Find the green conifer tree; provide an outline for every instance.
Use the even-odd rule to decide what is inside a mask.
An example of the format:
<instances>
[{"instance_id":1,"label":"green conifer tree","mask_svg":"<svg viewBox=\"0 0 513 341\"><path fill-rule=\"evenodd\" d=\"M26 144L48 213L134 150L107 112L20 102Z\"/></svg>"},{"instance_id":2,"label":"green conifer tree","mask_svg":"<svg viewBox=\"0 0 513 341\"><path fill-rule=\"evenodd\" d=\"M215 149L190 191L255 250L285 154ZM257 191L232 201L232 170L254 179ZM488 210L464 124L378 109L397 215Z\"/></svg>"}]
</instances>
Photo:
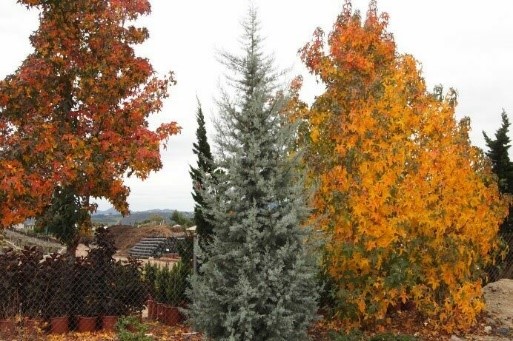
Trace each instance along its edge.
<instances>
[{"instance_id":1,"label":"green conifer tree","mask_svg":"<svg viewBox=\"0 0 513 341\"><path fill-rule=\"evenodd\" d=\"M501 193L513 193L513 164L509 157L510 139L508 135L510 124L509 120L505 111L501 113L502 124L495 134L495 139L491 139L484 131L483 133L486 144L489 149L486 154L490 159L492 163L492 169L499 179L499 186Z\"/></svg>"},{"instance_id":2,"label":"green conifer tree","mask_svg":"<svg viewBox=\"0 0 513 341\"><path fill-rule=\"evenodd\" d=\"M66 187L56 186L50 203L45 208L42 214L36 216L36 229L42 232L49 233L54 236L67 246L67 251L70 255L74 255L79 242L80 234L80 229L90 227L90 213L86 208L88 204L85 199L77 195L75 190L71 187Z\"/></svg>"},{"instance_id":3,"label":"green conifer tree","mask_svg":"<svg viewBox=\"0 0 513 341\"><path fill-rule=\"evenodd\" d=\"M510 123L505 110L501 114L502 126L495 132L495 139L491 139L483 130L483 134L488 150L486 154L490 159L492 163L492 169L498 178L500 192L506 194L513 194L513 164L509 157L510 139L508 135L509 131ZM513 210L511 206L510 209L509 214L501 226L501 232L511 232L513 229Z\"/></svg>"},{"instance_id":4,"label":"green conifer tree","mask_svg":"<svg viewBox=\"0 0 513 341\"><path fill-rule=\"evenodd\" d=\"M202 191L205 182L204 177L209 176L213 170L213 158L207 136L204 117L202 110L201 104L198 103L198 109L196 115L198 127L196 133L197 142L193 144L193 153L198 157L196 169L191 166L189 173L192 179L193 185L193 191L192 195L195 202L194 213L194 221L196 225L196 229L199 239L199 245L203 247L211 239L212 233L212 224L206 219L204 211L207 211L205 199L203 198Z\"/></svg>"},{"instance_id":5,"label":"green conifer tree","mask_svg":"<svg viewBox=\"0 0 513 341\"><path fill-rule=\"evenodd\" d=\"M192 281L190 317L194 327L215 340L302 340L307 338L306 329L315 316L317 296L314 265L305 245L306 229L300 226L308 214L304 185L297 173L297 156L290 154L295 128L288 124L282 112L287 98L281 95L277 83L279 73L275 72L272 59L262 53L256 11L252 8L244 24L243 49L241 56L223 53L225 63L231 73L228 82L236 96L230 96L225 91L220 101L220 118L217 124L217 146L220 154L215 164L223 171L217 173L214 180L209 180L204 192L214 229L214 238L206 251L207 261L203 263L201 276L193 276Z\"/></svg>"}]
</instances>

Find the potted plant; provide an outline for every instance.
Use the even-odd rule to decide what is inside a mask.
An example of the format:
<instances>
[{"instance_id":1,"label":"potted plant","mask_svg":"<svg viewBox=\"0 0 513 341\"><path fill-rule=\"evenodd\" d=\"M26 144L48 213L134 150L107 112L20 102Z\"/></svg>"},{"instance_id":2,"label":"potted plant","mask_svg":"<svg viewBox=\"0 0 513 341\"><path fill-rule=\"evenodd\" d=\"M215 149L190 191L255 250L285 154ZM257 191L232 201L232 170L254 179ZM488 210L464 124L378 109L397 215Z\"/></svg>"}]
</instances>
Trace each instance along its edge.
<instances>
[{"instance_id":1,"label":"potted plant","mask_svg":"<svg viewBox=\"0 0 513 341\"><path fill-rule=\"evenodd\" d=\"M41 321L43 308L42 303L44 302L43 297L44 284L43 281L43 273L44 269L42 264L43 254L40 248L33 246L30 247L26 246L19 255L19 286L20 306L24 327L28 334L38 333Z\"/></svg>"},{"instance_id":2,"label":"potted plant","mask_svg":"<svg viewBox=\"0 0 513 341\"><path fill-rule=\"evenodd\" d=\"M124 294L120 291L124 289L120 285L120 281L118 277L121 272L119 268L123 266L121 263L112 263L109 267L103 282L101 293L102 294L101 315L101 320L102 328L107 331L113 331L117 322L119 317L125 313L126 309L122 298Z\"/></svg>"},{"instance_id":3,"label":"potted plant","mask_svg":"<svg viewBox=\"0 0 513 341\"><path fill-rule=\"evenodd\" d=\"M106 331L114 331L116 325L119 318L122 314L124 309L123 303L117 296L112 296L103 301L101 319L102 329Z\"/></svg>"},{"instance_id":4,"label":"potted plant","mask_svg":"<svg viewBox=\"0 0 513 341\"><path fill-rule=\"evenodd\" d=\"M17 255L11 247L7 249L4 249L2 254L0 254L0 333L5 337L12 336L15 330L15 318L18 311L19 298L18 293L18 259Z\"/></svg>"},{"instance_id":5,"label":"potted plant","mask_svg":"<svg viewBox=\"0 0 513 341\"><path fill-rule=\"evenodd\" d=\"M144 281L141 263L135 259L129 258L127 262L118 261L116 267L116 297L121 301L122 307L122 315L137 315L141 318L141 313L145 306L149 294L147 286Z\"/></svg>"},{"instance_id":6,"label":"potted plant","mask_svg":"<svg viewBox=\"0 0 513 341\"><path fill-rule=\"evenodd\" d=\"M101 301L99 295L99 287L102 283L98 283L98 269L89 257L75 258L73 292L73 298L74 306L73 312L77 319L77 330L80 332L92 332L96 330L96 325L101 305Z\"/></svg>"},{"instance_id":7,"label":"potted plant","mask_svg":"<svg viewBox=\"0 0 513 341\"><path fill-rule=\"evenodd\" d=\"M0 300L0 335L7 337L11 335L15 332L16 324L17 302L17 297L16 293L11 290L2 292ZM6 296L10 296L9 298Z\"/></svg>"},{"instance_id":8,"label":"potted plant","mask_svg":"<svg viewBox=\"0 0 513 341\"><path fill-rule=\"evenodd\" d=\"M98 317L98 310L99 303L96 297L84 297L83 309L81 314L77 316L77 331L82 332L92 332L96 330L97 321Z\"/></svg>"},{"instance_id":9,"label":"potted plant","mask_svg":"<svg viewBox=\"0 0 513 341\"><path fill-rule=\"evenodd\" d=\"M144 267L144 280L149 292L148 301L147 299L148 318L151 320L155 320L157 316L157 309L156 307L157 301L155 300L156 296L156 289L155 287L156 277L158 270L157 266L153 265L150 263L146 263Z\"/></svg>"},{"instance_id":10,"label":"potted plant","mask_svg":"<svg viewBox=\"0 0 513 341\"><path fill-rule=\"evenodd\" d=\"M51 329L52 333L59 334L68 332L69 328L70 303L73 275L72 273L73 269L72 265L73 261L70 256L53 253L46 258L42 264L44 277L43 280L44 286L43 299L44 303L42 312L44 317L50 321Z\"/></svg>"},{"instance_id":11,"label":"potted plant","mask_svg":"<svg viewBox=\"0 0 513 341\"><path fill-rule=\"evenodd\" d=\"M166 302L167 304L165 308L164 318L164 322L168 325L172 326L177 324L182 320L182 316L178 307L182 307L185 301L185 293L187 286L188 277L190 273L190 267L180 260L170 269L166 289Z\"/></svg>"},{"instance_id":12,"label":"potted plant","mask_svg":"<svg viewBox=\"0 0 513 341\"><path fill-rule=\"evenodd\" d=\"M156 314L157 320L163 322L164 316L164 308L167 303L167 287L169 280L170 270L168 264L164 267L159 268L156 274L155 283L155 292L157 304L156 305Z\"/></svg>"},{"instance_id":13,"label":"potted plant","mask_svg":"<svg viewBox=\"0 0 513 341\"><path fill-rule=\"evenodd\" d=\"M123 311L123 305L118 296L118 287L116 279L116 264L112 256L116 253L116 248L114 243L114 239L108 229L102 228L98 228L95 233L93 242L84 263L82 285L84 291L84 312L89 316L94 318L94 327L96 322L96 318L101 316L102 326L105 329L112 330L116 322L117 318ZM89 324L93 327L93 320ZM79 328L81 318L79 316Z\"/></svg>"}]
</instances>

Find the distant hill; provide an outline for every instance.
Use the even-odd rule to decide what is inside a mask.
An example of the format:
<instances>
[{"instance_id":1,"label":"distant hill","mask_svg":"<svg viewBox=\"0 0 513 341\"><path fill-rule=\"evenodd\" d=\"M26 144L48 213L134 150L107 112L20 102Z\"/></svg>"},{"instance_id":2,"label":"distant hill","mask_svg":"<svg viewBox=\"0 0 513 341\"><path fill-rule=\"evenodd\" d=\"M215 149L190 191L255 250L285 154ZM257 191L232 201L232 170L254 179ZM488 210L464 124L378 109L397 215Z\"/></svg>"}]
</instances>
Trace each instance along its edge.
<instances>
[{"instance_id":1,"label":"distant hill","mask_svg":"<svg viewBox=\"0 0 513 341\"><path fill-rule=\"evenodd\" d=\"M118 211L115 208L111 207L111 208L101 211L103 210L95 211L97 212L93 213L93 217L95 215L109 215L111 214L116 215L120 215Z\"/></svg>"},{"instance_id":2,"label":"distant hill","mask_svg":"<svg viewBox=\"0 0 513 341\"><path fill-rule=\"evenodd\" d=\"M113 208L107 210L95 212L92 216L92 222L94 223L108 225L134 225L160 217L164 219L164 222L168 223L171 222L170 218L172 214L175 210L167 209L156 209L144 211L137 211L131 212L131 214L125 217L124 217L118 212ZM183 215L188 218L193 218L193 212L179 211Z\"/></svg>"}]
</instances>

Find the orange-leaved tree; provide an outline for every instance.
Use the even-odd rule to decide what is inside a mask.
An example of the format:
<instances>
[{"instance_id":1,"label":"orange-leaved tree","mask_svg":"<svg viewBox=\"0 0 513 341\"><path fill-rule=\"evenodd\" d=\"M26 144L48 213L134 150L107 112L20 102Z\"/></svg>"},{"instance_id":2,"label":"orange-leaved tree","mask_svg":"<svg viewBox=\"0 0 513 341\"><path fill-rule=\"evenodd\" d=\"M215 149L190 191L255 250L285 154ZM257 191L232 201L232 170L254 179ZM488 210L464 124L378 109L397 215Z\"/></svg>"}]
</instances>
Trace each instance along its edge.
<instances>
[{"instance_id":1,"label":"orange-leaved tree","mask_svg":"<svg viewBox=\"0 0 513 341\"><path fill-rule=\"evenodd\" d=\"M162 109L163 101L168 95L168 87L175 82L171 74L166 77L157 77L148 59L135 56L133 46L148 39L148 29L134 26L134 22L139 16L151 13L149 0L95 0L73 1L17 0L20 4L40 10L40 25L30 38L34 50L23 62L17 71L0 82L0 228L42 213L51 203L52 197L62 189L76 196L85 210L95 209L89 203L89 197L105 197L122 213L128 213L127 197L130 191L123 181L125 175L146 178L149 173L162 167L160 151L161 143L180 130L175 122L162 124L155 131L149 128L148 116Z\"/></svg>"},{"instance_id":2,"label":"orange-leaved tree","mask_svg":"<svg viewBox=\"0 0 513 341\"><path fill-rule=\"evenodd\" d=\"M480 271L490 261L497 244L497 230L507 211L506 199L501 197L489 166L479 149L470 145L468 133L470 127L468 118L457 123L454 116L457 95L451 89L445 96L440 86L432 93L428 92L416 62L412 56L398 54L392 35L387 32L388 15L378 13L375 1L371 1L366 17L352 10L351 1L347 1L325 43L323 31L317 30L312 41L301 50L301 57L311 72L325 84L325 90L308 110L298 110L298 117L307 128L307 137L302 139L308 144L306 160L311 182L318 186L313 201L314 211L312 218L326 234L324 266L334 285L339 317L351 326L385 321L388 311L406 303L431 319L434 325L450 330L469 327L483 307Z\"/></svg>"}]
</instances>

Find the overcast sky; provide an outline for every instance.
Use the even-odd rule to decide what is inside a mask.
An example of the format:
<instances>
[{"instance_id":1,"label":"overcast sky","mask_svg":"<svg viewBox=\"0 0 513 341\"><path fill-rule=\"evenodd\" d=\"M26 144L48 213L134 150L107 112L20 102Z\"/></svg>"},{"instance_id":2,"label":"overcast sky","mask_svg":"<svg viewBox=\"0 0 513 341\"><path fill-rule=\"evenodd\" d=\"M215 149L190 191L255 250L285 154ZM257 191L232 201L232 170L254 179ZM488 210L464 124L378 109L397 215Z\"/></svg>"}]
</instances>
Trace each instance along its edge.
<instances>
[{"instance_id":1,"label":"overcast sky","mask_svg":"<svg viewBox=\"0 0 513 341\"><path fill-rule=\"evenodd\" d=\"M164 168L143 182L130 178L127 183L132 188L129 200L131 211L162 208L192 211L194 203L191 196L191 182L188 172L190 164L196 164L191 145L195 141L196 119L196 95L203 104L209 138L214 134L210 121L217 113L212 100L219 94L218 83L224 71L216 59L217 51L235 49L241 32L240 22L245 17L249 2L245 0L188 0L184 1L152 0L152 14L139 20L140 25L148 27L151 39L137 49L139 55L148 57L158 72L164 74L171 70L175 72L178 84L170 89L170 95L162 113L153 116L151 122L155 125L163 121L176 120L183 128L183 134L170 138L168 149L162 152ZM424 76L430 88L437 84L455 88L459 94L457 117L470 116L472 125L471 140L476 145L484 149L483 130L492 135L500 124L500 113L503 107L513 118L513 0L491 0L486 2L475 0L382 0L377 2L380 10L390 14L389 31L393 33L400 52L412 54L422 65ZM343 5L343 0L298 1L294 0L253 0L258 9L267 51L274 54L279 67L291 68L290 77L300 74L305 77L304 99L310 102L320 90L313 77L309 77L296 52L311 39L313 31L318 26L329 32ZM37 11L28 11L14 0L0 0L0 78L13 73L31 50L28 37L38 26ZM369 1L353 0L353 6L365 12ZM100 202L99 210L111 207L107 202Z\"/></svg>"}]
</instances>

